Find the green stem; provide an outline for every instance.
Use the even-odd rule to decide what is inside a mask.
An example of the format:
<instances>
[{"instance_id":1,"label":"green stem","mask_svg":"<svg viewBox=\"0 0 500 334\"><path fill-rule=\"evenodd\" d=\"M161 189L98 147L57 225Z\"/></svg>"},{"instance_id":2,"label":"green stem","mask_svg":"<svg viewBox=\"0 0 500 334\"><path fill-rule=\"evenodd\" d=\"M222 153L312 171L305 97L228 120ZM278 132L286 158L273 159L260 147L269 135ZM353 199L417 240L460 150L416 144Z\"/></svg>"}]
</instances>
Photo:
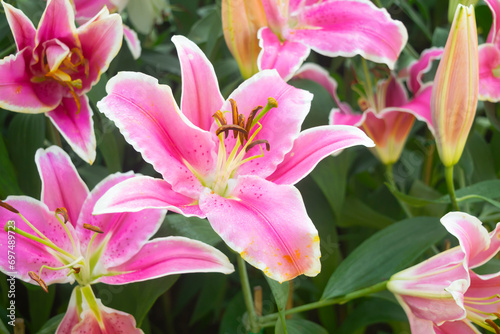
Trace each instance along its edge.
<instances>
[{"instance_id":1,"label":"green stem","mask_svg":"<svg viewBox=\"0 0 500 334\"><path fill-rule=\"evenodd\" d=\"M387 285L388 281L384 281L369 287L353 292L341 297L331 299L323 300L307 304L290 309L285 311L285 315L289 315L306 311L312 310L318 308L329 306L337 304L343 304L349 301L357 298L364 297L371 294L385 290ZM278 312L264 316L260 317L260 323L262 327L267 327L274 321L274 325L279 316Z\"/></svg>"},{"instance_id":2,"label":"green stem","mask_svg":"<svg viewBox=\"0 0 500 334\"><path fill-rule=\"evenodd\" d=\"M253 299L251 291L245 262L241 256L237 254L237 261L239 274L242 287L242 291L245 303L247 309L250 328L251 333L258 333L260 329L257 320L257 316L253 304Z\"/></svg>"},{"instance_id":3,"label":"green stem","mask_svg":"<svg viewBox=\"0 0 500 334\"><path fill-rule=\"evenodd\" d=\"M387 164L386 167L386 178L388 182L394 189L398 190L398 188L395 182L393 175L393 164ZM398 202L404 211L407 217L410 218L413 216L408 206L401 200L396 196L395 196Z\"/></svg>"},{"instance_id":4,"label":"green stem","mask_svg":"<svg viewBox=\"0 0 500 334\"><path fill-rule=\"evenodd\" d=\"M454 185L453 178L453 170L454 166L450 166L445 166L445 177L449 195L454 210L459 211L459 209L456 198Z\"/></svg>"},{"instance_id":5,"label":"green stem","mask_svg":"<svg viewBox=\"0 0 500 334\"><path fill-rule=\"evenodd\" d=\"M360 58L362 59L362 64L365 77L366 89L365 95L366 94L367 101L370 105L370 107L376 110L376 106L375 101L373 97L374 92L368 67L366 60L364 58Z\"/></svg>"}]
</instances>

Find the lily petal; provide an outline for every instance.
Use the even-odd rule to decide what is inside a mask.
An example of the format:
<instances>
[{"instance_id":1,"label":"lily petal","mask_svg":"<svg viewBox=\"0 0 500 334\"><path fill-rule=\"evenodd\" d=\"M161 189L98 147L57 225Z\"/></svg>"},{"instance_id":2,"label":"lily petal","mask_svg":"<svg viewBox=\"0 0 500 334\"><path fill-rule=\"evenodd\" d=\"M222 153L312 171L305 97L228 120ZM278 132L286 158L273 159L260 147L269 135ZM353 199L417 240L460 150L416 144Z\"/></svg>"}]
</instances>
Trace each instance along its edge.
<instances>
[{"instance_id":1,"label":"lily petal","mask_svg":"<svg viewBox=\"0 0 500 334\"><path fill-rule=\"evenodd\" d=\"M494 44L482 44L478 50L479 72L479 99L494 102L500 101L500 77L495 76L493 70L500 67L500 50Z\"/></svg>"},{"instance_id":2,"label":"lily petal","mask_svg":"<svg viewBox=\"0 0 500 334\"><path fill-rule=\"evenodd\" d=\"M258 73L240 85L228 98L236 101L240 112L247 119L252 109L259 105L266 106L269 97L275 98L278 106L270 110L259 122L263 127L254 140L264 139L270 143L270 151L264 153L263 157L251 160L240 166L238 170L238 175L257 175L264 178L272 174L287 152L292 149L293 143L300 133L300 128L304 119L309 111L312 98L312 94L308 92L289 85L281 79L276 71L269 70ZM254 147L248 151L246 157L262 154L259 147ZM224 142L229 147L228 151L234 147L235 139L230 135ZM231 110L230 102L226 101L220 110Z\"/></svg>"},{"instance_id":3,"label":"lily petal","mask_svg":"<svg viewBox=\"0 0 500 334\"><path fill-rule=\"evenodd\" d=\"M136 322L133 316L124 312L109 308L103 305L100 299L96 299L97 304L102 318L102 327L99 323L91 309L87 306L80 315L81 319L77 325L73 327L71 333L74 334L101 333L119 333L142 334L144 332L140 329L136 328Z\"/></svg>"},{"instance_id":4,"label":"lily petal","mask_svg":"<svg viewBox=\"0 0 500 334\"><path fill-rule=\"evenodd\" d=\"M95 206L93 214L128 212L137 212L144 209L150 209L154 208L167 209L188 216L196 216L202 218L206 217L200 210L195 199L185 196L172 190L172 187L165 181L161 179L157 179L147 176L138 175L118 184L112 188L98 200Z\"/></svg>"},{"instance_id":5,"label":"lily petal","mask_svg":"<svg viewBox=\"0 0 500 334\"><path fill-rule=\"evenodd\" d=\"M56 333L72 333L72 328L77 325L80 320L78 312L78 308L76 298L76 287L72 292L68 306L65 314L62 320L57 328Z\"/></svg>"},{"instance_id":6,"label":"lily petal","mask_svg":"<svg viewBox=\"0 0 500 334\"><path fill-rule=\"evenodd\" d=\"M467 320L461 321L446 322L440 326L435 326L438 327L434 329L436 334L482 334L479 330ZM421 333L427 333L426 331Z\"/></svg>"},{"instance_id":7,"label":"lily petal","mask_svg":"<svg viewBox=\"0 0 500 334\"><path fill-rule=\"evenodd\" d=\"M96 142L92 117L92 111L90 107L88 98L85 94L79 97L80 109L73 97L67 98L63 98L60 105L45 115L50 118L52 122L70 145L76 154L86 161L92 164L96 156Z\"/></svg>"},{"instance_id":8,"label":"lily petal","mask_svg":"<svg viewBox=\"0 0 500 334\"><path fill-rule=\"evenodd\" d=\"M450 212L441 218L441 222L448 232L456 237L459 241L461 249L466 256L467 263L478 255L480 256L483 251L488 249L490 245L490 238L486 230L483 226L481 221L475 217L462 212Z\"/></svg>"},{"instance_id":9,"label":"lily petal","mask_svg":"<svg viewBox=\"0 0 500 334\"><path fill-rule=\"evenodd\" d=\"M109 118L114 121L128 142L160 173L166 181L172 185L174 190L193 198L197 197L202 188L201 183L185 165L189 164L200 175L205 176L212 172L216 164L216 149L212 134L195 126L180 112L168 86L159 84L155 78L140 73L126 72L121 72L109 80L106 89L108 95L96 105Z\"/></svg>"},{"instance_id":10,"label":"lily petal","mask_svg":"<svg viewBox=\"0 0 500 334\"><path fill-rule=\"evenodd\" d=\"M78 79L82 80L82 87L78 94L85 93L90 90L93 85L98 82L102 73L106 71L110 63L120 50L123 38L123 27L120 15L116 14L109 14L108 9L105 7L96 15L99 19L89 21L88 23L78 28L77 33L81 44L81 48L84 58L89 61L88 72L80 71L75 75L71 79Z\"/></svg>"},{"instance_id":11,"label":"lily petal","mask_svg":"<svg viewBox=\"0 0 500 334\"><path fill-rule=\"evenodd\" d=\"M92 19L95 15L101 11L105 5L108 9L114 9L115 6L113 4L110 0L73 0L74 5L76 10L76 20L78 24L82 25Z\"/></svg>"},{"instance_id":12,"label":"lily petal","mask_svg":"<svg viewBox=\"0 0 500 334\"><path fill-rule=\"evenodd\" d=\"M58 208L63 207L67 210L70 222L75 228L82 205L89 193L88 188L78 174L68 154L60 148L56 146L52 146L45 150L41 149L36 151L35 160L40 177L42 181L42 188L41 201L46 204L50 211L54 211Z\"/></svg>"},{"instance_id":13,"label":"lily petal","mask_svg":"<svg viewBox=\"0 0 500 334\"><path fill-rule=\"evenodd\" d=\"M387 64L391 70L408 39L407 31L402 23L392 19L386 10L376 7L372 2L365 0L331 0L329 1L322 1L304 8L297 16L297 27L289 32L287 39L291 41L303 43L319 53L327 56L334 57L338 56L349 57L360 55L364 58L375 62Z\"/></svg>"},{"instance_id":14,"label":"lily petal","mask_svg":"<svg viewBox=\"0 0 500 334\"><path fill-rule=\"evenodd\" d=\"M287 153L282 163L279 164L275 172L266 179L277 184L286 184L293 185L309 174L322 159L332 154L349 147L357 145L363 145L369 147L375 146L373 142L363 131L351 126L335 125L317 127L305 130L299 136L294 142L293 148Z\"/></svg>"},{"instance_id":15,"label":"lily petal","mask_svg":"<svg viewBox=\"0 0 500 334\"><path fill-rule=\"evenodd\" d=\"M232 190L230 198L224 198L206 188L200 199L200 207L207 217L213 228L230 247L241 255L247 262L261 270L269 277L280 282L290 280L299 275L316 276L320 271L321 264L319 260L320 255L319 238L316 229L307 214L300 194L295 187L288 185L277 185L255 176L241 176L236 180L231 180L229 186Z\"/></svg>"},{"instance_id":16,"label":"lily petal","mask_svg":"<svg viewBox=\"0 0 500 334\"><path fill-rule=\"evenodd\" d=\"M25 196L10 196L4 201L19 211L30 223L59 247L69 253L73 252L71 241L61 225L53 214L45 204L29 197ZM16 238L16 257L20 259L29 259L29 261L17 261L15 265L16 277L26 282L34 283L28 274L29 270L38 273L41 265L45 265L53 267L59 267L63 265L59 259L54 256L52 250L40 243L19 235ZM46 284L73 282L74 280L73 276L67 277L67 271L61 270L57 271L43 270L41 277ZM15 222L15 227L33 235L37 234L16 214L0 208L3 224L11 220ZM7 254L8 238L8 234L2 231L0 234L0 247L5 255ZM0 268L2 272L7 273L14 271L9 267L7 256L0 257ZM76 235L70 223L66 225L76 241Z\"/></svg>"},{"instance_id":17,"label":"lily petal","mask_svg":"<svg viewBox=\"0 0 500 334\"><path fill-rule=\"evenodd\" d=\"M271 29L276 33L280 32L282 27L286 26L288 18L289 12L289 1L271 0L262 0L262 4L264 8L267 21Z\"/></svg>"},{"instance_id":18,"label":"lily petal","mask_svg":"<svg viewBox=\"0 0 500 334\"><path fill-rule=\"evenodd\" d=\"M270 69L276 69L283 80L288 81L299 68L303 62L308 56L310 52L310 48L303 44L285 40L286 41L280 41L278 37L267 27L263 27L258 32L259 44L262 49L257 60L259 70Z\"/></svg>"},{"instance_id":19,"label":"lily petal","mask_svg":"<svg viewBox=\"0 0 500 334\"><path fill-rule=\"evenodd\" d=\"M329 124L334 125L349 125L358 127L363 123L365 118L364 114L358 113L354 113L349 107L348 112L342 111L339 109L333 108L330 113L329 118Z\"/></svg>"},{"instance_id":20,"label":"lily petal","mask_svg":"<svg viewBox=\"0 0 500 334\"><path fill-rule=\"evenodd\" d=\"M408 68L409 79L408 82L408 87L413 94L417 93L420 89L423 84L422 78L424 74L428 72L431 68L434 60L440 59L444 49L442 48L432 47L434 48L427 49L422 52L420 58L416 61L411 64Z\"/></svg>"},{"instance_id":21,"label":"lily petal","mask_svg":"<svg viewBox=\"0 0 500 334\"><path fill-rule=\"evenodd\" d=\"M118 265L128 260L138 252L142 247L158 230L166 214L166 210L144 210L132 213L128 212L117 214L91 215L96 203L110 188L127 180L135 179L133 173L130 172L125 174L116 173L107 177L94 188L84 203L78 219L77 228L77 232L81 245L82 254L85 252L92 237L94 232L84 228L84 224L89 224L98 227L104 232L96 236L92 244L91 253L99 252L99 269L106 273L107 268Z\"/></svg>"},{"instance_id":22,"label":"lily petal","mask_svg":"<svg viewBox=\"0 0 500 334\"><path fill-rule=\"evenodd\" d=\"M140 57L142 50L140 43L140 41L136 32L132 29L124 24L123 25L123 35L126 43L134 59L138 59Z\"/></svg>"},{"instance_id":23,"label":"lily petal","mask_svg":"<svg viewBox=\"0 0 500 334\"><path fill-rule=\"evenodd\" d=\"M228 274L234 272L234 267L223 253L213 247L201 242L182 237L167 237L165 238L157 238L147 243L133 258L119 266L110 269L110 272L121 273L114 276L103 276L99 281L109 284L123 284L152 279L168 275L188 273L205 272L217 272Z\"/></svg>"},{"instance_id":24,"label":"lily petal","mask_svg":"<svg viewBox=\"0 0 500 334\"><path fill-rule=\"evenodd\" d=\"M471 268L475 268L481 266L487 262L497 254L500 250L500 222L493 231L489 233L489 240L488 247L480 252L470 259L469 266Z\"/></svg>"},{"instance_id":25,"label":"lily petal","mask_svg":"<svg viewBox=\"0 0 500 334\"><path fill-rule=\"evenodd\" d=\"M70 47L79 47L80 45L76 31L74 10L70 1L64 0L48 0L46 8L41 17L36 34L35 42L37 46L46 41L53 39L59 39L64 44Z\"/></svg>"},{"instance_id":26,"label":"lily petal","mask_svg":"<svg viewBox=\"0 0 500 334\"><path fill-rule=\"evenodd\" d=\"M493 19L491 28L488 36L486 42L489 43L493 43L497 45L497 47L499 46L498 31L500 28L500 3L496 0L485 0L486 3L490 9L492 13Z\"/></svg>"},{"instance_id":27,"label":"lily petal","mask_svg":"<svg viewBox=\"0 0 500 334\"><path fill-rule=\"evenodd\" d=\"M182 86L181 109L182 113L195 125L204 130L209 131L214 121L212 115L217 112L222 105L224 100L219 90L217 78L212 65L205 55L196 44L183 36L173 36L172 41L176 47L181 66L182 78Z\"/></svg>"},{"instance_id":28,"label":"lily petal","mask_svg":"<svg viewBox=\"0 0 500 334\"><path fill-rule=\"evenodd\" d=\"M10 27L17 47L17 51L20 51L27 47L35 48L35 40L36 30L32 23L26 15L20 10L16 8L5 2L2 2L5 12L6 17Z\"/></svg>"},{"instance_id":29,"label":"lily petal","mask_svg":"<svg viewBox=\"0 0 500 334\"><path fill-rule=\"evenodd\" d=\"M0 107L9 110L26 113L41 113L51 111L60 104L62 96L62 86L54 82L49 81L35 84L30 81L31 75L28 70L29 60L31 56L31 48L25 48L17 54L6 57L0 61Z\"/></svg>"},{"instance_id":30,"label":"lily petal","mask_svg":"<svg viewBox=\"0 0 500 334\"><path fill-rule=\"evenodd\" d=\"M465 295L468 298L489 299L487 298L495 297L498 301L498 287L500 284L500 274L498 273L494 274L489 277L485 277L477 274L472 271L470 273L471 284ZM484 312L481 316L487 319L496 319L496 317L489 314L500 312L500 302L492 303L484 302L482 303L473 303L472 307L480 312ZM490 300L495 302L495 299Z\"/></svg>"}]
</instances>

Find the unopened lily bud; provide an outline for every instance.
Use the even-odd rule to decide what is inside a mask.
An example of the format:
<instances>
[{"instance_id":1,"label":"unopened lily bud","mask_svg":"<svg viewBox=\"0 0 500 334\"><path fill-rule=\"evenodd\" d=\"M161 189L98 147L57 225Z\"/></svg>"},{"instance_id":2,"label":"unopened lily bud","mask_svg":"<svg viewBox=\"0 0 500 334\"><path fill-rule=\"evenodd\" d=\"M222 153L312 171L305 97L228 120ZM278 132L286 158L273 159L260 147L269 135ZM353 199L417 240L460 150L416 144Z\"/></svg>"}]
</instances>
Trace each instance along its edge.
<instances>
[{"instance_id":1,"label":"unopened lily bud","mask_svg":"<svg viewBox=\"0 0 500 334\"><path fill-rule=\"evenodd\" d=\"M222 0L222 20L224 36L227 46L237 62L242 75L245 79L250 77L259 71L257 65L257 58L261 50L257 36L257 33L260 28L267 25L266 17L263 6L260 0Z\"/></svg>"},{"instance_id":2,"label":"unopened lily bud","mask_svg":"<svg viewBox=\"0 0 500 334\"><path fill-rule=\"evenodd\" d=\"M478 0L449 0L448 15L448 21L451 22L453 21L457 6L460 4L465 6L469 6L470 5L474 6L477 4Z\"/></svg>"},{"instance_id":3,"label":"unopened lily bud","mask_svg":"<svg viewBox=\"0 0 500 334\"><path fill-rule=\"evenodd\" d=\"M459 4L435 78L432 92L431 105L432 120L440 159L446 167L453 166L459 161L474 119L477 107L479 82L478 47L476 25L473 6L466 7Z\"/></svg>"}]
</instances>

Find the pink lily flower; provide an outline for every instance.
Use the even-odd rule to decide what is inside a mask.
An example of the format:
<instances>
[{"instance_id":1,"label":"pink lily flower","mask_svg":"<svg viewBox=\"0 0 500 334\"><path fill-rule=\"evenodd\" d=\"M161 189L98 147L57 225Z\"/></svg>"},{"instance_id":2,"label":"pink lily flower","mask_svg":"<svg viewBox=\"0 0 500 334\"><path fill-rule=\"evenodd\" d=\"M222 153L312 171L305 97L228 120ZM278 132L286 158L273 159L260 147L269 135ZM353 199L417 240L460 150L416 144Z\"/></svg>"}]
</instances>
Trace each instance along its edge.
<instances>
[{"instance_id":1,"label":"pink lily flower","mask_svg":"<svg viewBox=\"0 0 500 334\"><path fill-rule=\"evenodd\" d=\"M127 180L110 189L96 204L94 214L124 211L137 211L146 208L165 208L188 216L207 217L213 228L227 244L247 261L273 279L282 282L303 274L314 277L320 270L320 253L318 233L306 211L300 193L293 185L307 175L320 160L334 152L355 145L374 145L359 129L343 126L324 126L300 131L301 125L310 108L312 94L286 84L275 71L262 71L247 80L234 91L226 102L221 96L213 67L199 48L185 37L175 35L172 39L177 48L181 64L183 92L180 111L169 86L159 84L156 79L140 73L122 72L108 82L107 88L108 96L98 103L99 109L112 119L125 137L164 178L156 179L144 176ZM231 115L232 121L226 121L225 110Z\"/></svg>"},{"instance_id":2,"label":"pink lily flower","mask_svg":"<svg viewBox=\"0 0 500 334\"><path fill-rule=\"evenodd\" d=\"M75 14L77 23L81 25L85 24L94 17L105 7L112 13L121 12L126 7L128 0L73 0L76 12ZM128 47L134 59L138 59L140 57L142 50L139 39L136 32L125 24L123 24L123 36Z\"/></svg>"},{"instance_id":3,"label":"pink lily flower","mask_svg":"<svg viewBox=\"0 0 500 334\"><path fill-rule=\"evenodd\" d=\"M0 61L0 107L13 111L27 113L45 113L78 155L91 164L95 159L96 142L93 128L92 113L86 93L99 81L100 76L120 49L122 36L122 27L121 18L115 14L110 15L105 8L88 22L77 29L74 23L74 12L70 0L48 0L37 30L21 11L2 1L2 3L17 46L17 54L9 56Z\"/></svg>"},{"instance_id":4,"label":"pink lily flower","mask_svg":"<svg viewBox=\"0 0 500 334\"><path fill-rule=\"evenodd\" d=\"M340 56L351 57L358 55L372 61L386 64L392 69L408 38L406 29L402 23L392 19L385 9L377 8L371 1L365 0L262 0L267 20L268 26L259 30L258 35L262 50L258 59L259 69L276 69L284 80L289 80L309 54L311 49L325 56L334 57Z\"/></svg>"},{"instance_id":5,"label":"pink lily flower","mask_svg":"<svg viewBox=\"0 0 500 334\"><path fill-rule=\"evenodd\" d=\"M148 241L158 230L165 216L166 210L146 210L134 213L121 213L93 216L92 211L97 200L109 189L122 181L135 178L132 172L124 174L117 173L107 177L90 192L76 171L68 155L58 147L53 146L45 150L39 149L36 154L35 159L42 181L41 201L25 196L9 196L1 206L10 208L10 212L2 209L2 223L7 223L5 230L16 232L16 251L17 261L14 276L26 282L37 281L46 291L49 284L78 282L80 290L102 328L104 326L90 285L99 282L116 285L147 280L172 274L202 272L219 272L229 274L235 269L222 252L201 242L181 237L172 237L160 238ZM0 233L0 249L7 255L8 247L9 233ZM12 272L6 256L0 259L0 270L5 273ZM81 319L85 318L85 312L79 312ZM77 309L82 311L80 304Z\"/></svg>"},{"instance_id":6,"label":"pink lily flower","mask_svg":"<svg viewBox=\"0 0 500 334\"><path fill-rule=\"evenodd\" d=\"M500 101L500 39L499 35L500 25L500 0L485 0L492 13L493 19L492 25L486 43L479 46L478 50L479 70L479 99L494 102Z\"/></svg>"},{"instance_id":7,"label":"pink lily flower","mask_svg":"<svg viewBox=\"0 0 500 334\"><path fill-rule=\"evenodd\" d=\"M295 78L307 79L320 83L331 95L339 107L331 110L330 117L330 124L339 124L356 126L364 131L377 145L371 150L379 160L387 165L393 164L399 159L409 133L416 118L427 122L431 119L430 106L430 100L432 88L432 83L424 83L421 78L431 67L432 61L439 58L444 50L440 48L433 48L424 51L419 59L401 72L401 76L408 76L407 84L414 97L410 99L402 81L393 74L387 79L378 81L374 96L368 96L361 98L365 108L364 113L354 113L349 105L340 101L336 93L337 87L336 81L329 75L327 71L314 64L306 64L295 74Z\"/></svg>"},{"instance_id":8,"label":"pink lily flower","mask_svg":"<svg viewBox=\"0 0 500 334\"><path fill-rule=\"evenodd\" d=\"M413 334L457 334L480 333L473 324L493 332L498 332L500 328L492 321L500 317L500 297L498 287L500 283L500 272L488 275L478 275L471 270L484 264L497 254L500 249L500 222L493 231L489 234L477 218L462 212L451 212L444 216L441 221L445 228L459 240L459 246L443 252L417 265L398 273L391 277L387 287L396 297L404 309L409 319Z\"/></svg>"}]
</instances>

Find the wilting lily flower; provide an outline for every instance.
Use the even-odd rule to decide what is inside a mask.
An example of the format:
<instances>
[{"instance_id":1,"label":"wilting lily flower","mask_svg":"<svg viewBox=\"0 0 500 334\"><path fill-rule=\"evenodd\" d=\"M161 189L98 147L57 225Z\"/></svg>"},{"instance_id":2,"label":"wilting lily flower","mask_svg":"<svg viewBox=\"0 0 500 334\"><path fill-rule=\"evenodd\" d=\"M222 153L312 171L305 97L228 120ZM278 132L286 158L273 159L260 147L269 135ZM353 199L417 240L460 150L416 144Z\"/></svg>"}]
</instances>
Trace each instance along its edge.
<instances>
[{"instance_id":1,"label":"wilting lily flower","mask_svg":"<svg viewBox=\"0 0 500 334\"><path fill-rule=\"evenodd\" d=\"M402 23L391 19L386 10L378 8L369 0L314 0L310 1L270 0L262 0L269 26L263 28L258 32L262 51L258 58L259 69L277 69L281 77L288 80L300 66L307 57L311 49L323 55L333 57L341 56L348 57L359 55L369 60L386 64L392 69L399 55L407 41L407 31Z\"/></svg>"},{"instance_id":2,"label":"wilting lily flower","mask_svg":"<svg viewBox=\"0 0 500 334\"><path fill-rule=\"evenodd\" d=\"M135 211L147 208L165 208L190 216L207 217L213 228L227 244L247 261L275 280L287 281L301 274L314 276L320 272L320 254L318 233L306 212L300 193L293 185L307 175L321 159L338 150L355 145L373 145L371 140L356 128L344 126L324 126L300 131L301 124L309 111L312 94L285 84L276 71L262 71L246 81L232 93L226 102L222 99L212 65L196 45L182 36L175 36L171 39L177 47L182 69L182 98L180 111L169 86L159 84L156 79L140 73L122 72L108 82L107 88L108 96L98 103L99 109L112 119L125 137L164 178L156 179L144 176L127 180L110 189L96 204L94 214L122 211Z\"/></svg>"},{"instance_id":3,"label":"wilting lily flower","mask_svg":"<svg viewBox=\"0 0 500 334\"><path fill-rule=\"evenodd\" d=\"M457 212L451 212L444 216L441 221L445 228L459 240L459 246L443 252L417 265L398 273L391 277L387 287L392 292L403 307L409 319L413 334L426 334L430 333L445 334L479 333L472 323L496 333L500 330L493 320L500 318L500 297L498 287L500 283L500 272L488 275L479 275L470 270L484 264L497 254L500 249L500 222L489 235L478 219L465 213Z\"/></svg>"},{"instance_id":4,"label":"wilting lily flower","mask_svg":"<svg viewBox=\"0 0 500 334\"><path fill-rule=\"evenodd\" d=\"M94 17L105 7L112 13L123 11L129 0L73 0L76 12L75 14L77 23L82 25L86 23ZM134 59L139 59L141 52L141 45L136 32L123 23L123 36Z\"/></svg>"},{"instance_id":5,"label":"wilting lily flower","mask_svg":"<svg viewBox=\"0 0 500 334\"><path fill-rule=\"evenodd\" d=\"M104 334L109 333L121 333L140 334L144 332L140 329L136 328L136 321L132 315L107 307L102 304L101 300L95 297L89 285L82 287L78 286L73 290L66 314L59 325L56 332L61 334L70 333L75 333L79 334L88 333ZM79 304L77 301L81 301Z\"/></svg>"},{"instance_id":6,"label":"wilting lily flower","mask_svg":"<svg viewBox=\"0 0 500 334\"><path fill-rule=\"evenodd\" d=\"M408 76L408 87L413 96L410 100L406 90L400 79L391 74L388 79L378 81L375 92L370 97L368 94L361 99L364 113L354 113L349 105L340 101L336 93L337 87L336 81L329 75L327 71L314 64L306 64L295 74L294 78L308 79L319 83L330 93L337 104L338 108L333 108L330 114L330 124L353 125L363 130L376 144L372 151L380 161L387 165L395 163L399 158L404 147L406 140L416 118L427 122L430 117L430 99L432 87L432 83L423 83L422 75L430 69L432 61L440 57L443 49L433 48L424 51L420 59L402 71L401 75Z\"/></svg>"},{"instance_id":7,"label":"wilting lily flower","mask_svg":"<svg viewBox=\"0 0 500 334\"><path fill-rule=\"evenodd\" d=\"M86 93L98 82L101 74L107 69L110 62L120 49L122 36L122 25L120 16L108 13L105 8L88 22L77 29L74 22L74 12L70 0L48 0L37 30L21 11L2 1L2 3L17 46L17 54L9 56L0 61L0 107L13 111L27 113L45 113L78 155L91 164L95 158L96 142L93 128L92 113Z\"/></svg>"},{"instance_id":8,"label":"wilting lily flower","mask_svg":"<svg viewBox=\"0 0 500 334\"><path fill-rule=\"evenodd\" d=\"M473 6L465 7L460 4L457 8L446 46L435 77L431 101L432 124L440 158L446 168L456 164L460 158L473 122L477 107L479 80L478 57L478 48L475 18Z\"/></svg>"},{"instance_id":9,"label":"wilting lily flower","mask_svg":"<svg viewBox=\"0 0 500 334\"><path fill-rule=\"evenodd\" d=\"M133 173L109 175L90 192L77 173L68 155L58 147L52 146L46 150L38 149L35 159L42 181L41 201L24 196L9 196L1 206L9 208L10 212L2 208L2 223L17 234L16 241L16 254L18 258L15 277L27 282L40 284L46 291L48 285L55 283L72 283L76 281L81 288L87 301L91 306L95 304L88 291L92 283L123 284L146 280L173 274L200 272L215 272L230 273L235 269L222 252L201 242L181 237L168 237L147 241L158 230L165 216L166 210L146 210L134 213L118 213L96 216L92 215L95 203L105 192L115 185L125 180L134 178ZM0 233L0 249L6 253L8 245L8 233ZM0 270L5 273L11 272L6 256L0 259ZM95 307L91 307L98 318Z\"/></svg>"},{"instance_id":10,"label":"wilting lily flower","mask_svg":"<svg viewBox=\"0 0 500 334\"><path fill-rule=\"evenodd\" d=\"M492 13L493 21L486 43L478 47L479 67L479 99L494 102L500 101L500 39L499 35L500 27L500 0L485 0Z\"/></svg>"},{"instance_id":11,"label":"wilting lily flower","mask_svg":"<svg viewBox=\"0 0 500 334\"><path fill-rule=\"evenodd\" d=\"M261 50L259 44L257 33L260 28L267 25L264 9L261 0L253 0L249 1L241 0L222 0L222 20L224 36L227 46L237 62L242 76L246 79L258 72L257 61L258 56Z\"/></svg>"}]
</instances>

